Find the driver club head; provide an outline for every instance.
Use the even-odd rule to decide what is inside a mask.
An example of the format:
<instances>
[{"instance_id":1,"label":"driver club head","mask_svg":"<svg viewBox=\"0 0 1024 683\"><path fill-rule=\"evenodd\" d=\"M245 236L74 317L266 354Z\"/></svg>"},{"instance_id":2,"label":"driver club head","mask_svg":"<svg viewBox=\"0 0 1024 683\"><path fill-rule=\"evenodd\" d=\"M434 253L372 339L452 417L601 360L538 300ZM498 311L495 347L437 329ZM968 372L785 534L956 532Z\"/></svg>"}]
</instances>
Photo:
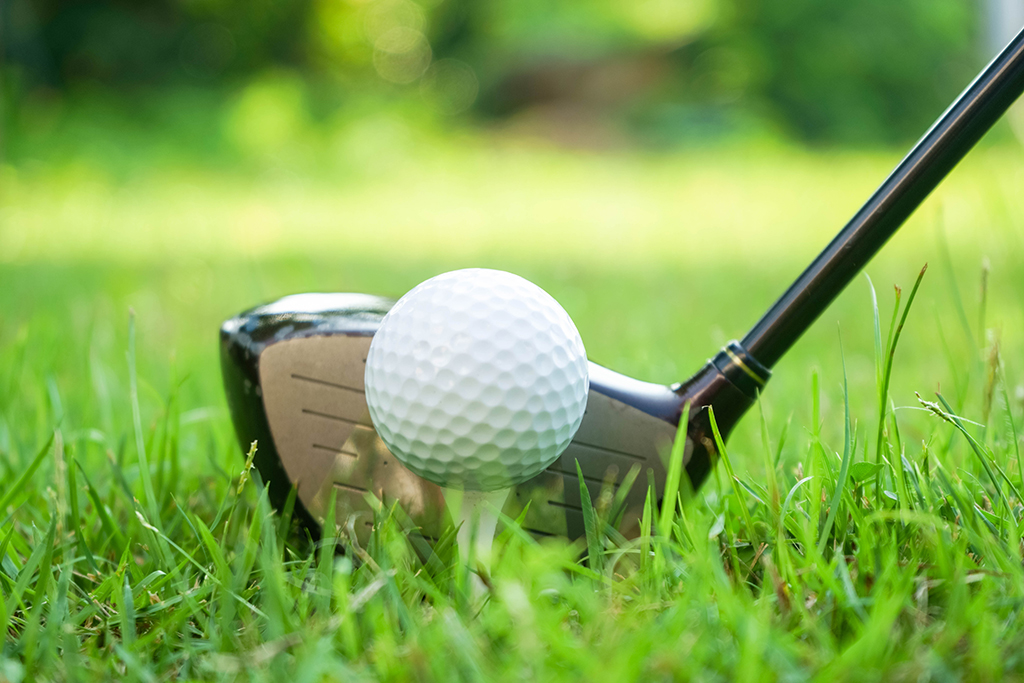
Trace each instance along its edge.
<instances>
[{"instance_id":1,"label":"driver club head","mask_svg":"<svg viewBox=\"0 0 1024 683\"><path fill-rule=\"evenodd\" d=\"M292 295L226 320L220 331L222 372L232 419L243 451L257 441L256 464L274 505L281 510L293 486L296 490L296 516L317 536L333 494L338 525L351 528L360 542L365 542L373 525L374 505L398 503L410 521L408 533L433 543L449 522L441 488L412 473L391 454L372 426L364 394L365 361L373 334L394 301L370 294L308 294ZM639 381L590 362L590 391L583 421L571 444L545 472L513 489L503 513L517 519L528 505L522 528L536 536L558 536L574 539L584 534L579 467L592 500L596 501L606 483L617 488L634 466L640 468L614 517L621 518L620 531L628 536L637 534L650 480L659 499L666 483L669 456L684 404L692 404L684 459L691 482L696 488L706 475L715 452L708 411L712 404L723 438L750 404L770 374L734 344L726 348L687 383L668 386Z\"/></svg>"}]
</instances>

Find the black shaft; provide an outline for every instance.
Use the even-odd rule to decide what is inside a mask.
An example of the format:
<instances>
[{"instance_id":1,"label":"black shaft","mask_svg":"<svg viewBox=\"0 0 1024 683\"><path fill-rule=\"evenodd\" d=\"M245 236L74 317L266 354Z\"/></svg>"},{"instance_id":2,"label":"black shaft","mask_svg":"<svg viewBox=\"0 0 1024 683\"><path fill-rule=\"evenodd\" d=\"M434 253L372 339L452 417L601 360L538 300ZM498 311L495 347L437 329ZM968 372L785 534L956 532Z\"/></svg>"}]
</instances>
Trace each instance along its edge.
<instances>
[{"instance_id":1,"label":"black shaft","mask_svg":"<svg viewBox=\"0 0 1024 683\"><path fill-rule=\"evenodd\" d=\"M926 198L1018 98L1024 90L1024 34L1023 30L961 95L922 138L846 226L745 336L741 344L753 357L769 368L774 365Z\"/></svg>"}]
</instances>

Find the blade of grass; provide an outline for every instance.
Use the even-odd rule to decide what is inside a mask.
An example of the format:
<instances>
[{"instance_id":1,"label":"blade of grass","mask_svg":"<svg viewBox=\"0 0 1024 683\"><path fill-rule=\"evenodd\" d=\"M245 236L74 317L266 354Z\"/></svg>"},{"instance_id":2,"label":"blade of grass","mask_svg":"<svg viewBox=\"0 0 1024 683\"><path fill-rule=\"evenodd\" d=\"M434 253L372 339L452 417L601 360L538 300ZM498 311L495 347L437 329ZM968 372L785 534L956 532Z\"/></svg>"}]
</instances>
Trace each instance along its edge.
<instances>
[{"instance_id":1,"label":"blade of grass","mask_svg":"<svg viewBox=\"0 0 1024 683\"><path fill-rule=\"evenodd\" d=\"M864 276L868 283L872 303L875 359L875 364L876 384L880 386L882 375L882 367L883 349L881 339L880 317L877 293L872 281L868 273L864 272ZM890 335L892 328L890 327Z\"/></svg>"},{"instance_id":2,"label":"blade of grass","mask_svg":"<svg viewBox=\"0 0 1024 683\"><path fill-rule=\"evenodd\" d=\"M1005 371L1005 367L1000 364L1001 384L1007 419L1010 427L1015 456L1018 467L1018 476L1024 486L1024 461L1022 461L1018 434L1012 412L1012 405L1007 388L1007 383Z\"/></svg>"},{"instance_id":3,"label":"blade of grass","mask_svg":"<svg viewBox=\"0 0 1024 683\"><path fill-rule=\"evenodd\" d=\"M647 494L641 518L640 529L640 568L642 572L650 565L651 546L651 540L655 503L655 494L653 485L649 485L647 489ZM650 573L645 571L645 575Z\"/></svg>"},{"instance_id":4,"label":"blade of grass","mask_svg":"<svg viewBox=\"0 0 1024 683\"><path fill-rule=\"evenodd\" d=\"M918 396L919 401L927 408L955 427L965 438L984 469L1006 510L1011 510L1010 503L992 468L987 451L966 429L961 420L940 392L936 394L943 408L939 408L935 403L925 401Z\"/></svg>"},{"instance_id":5,"label":"blade of grass","mask_svg":"<svg viewBox=\"0 0 1024 683\"><path fill-rule=\"evenodd\" d=\"M881 381L879 387L879 417L876 437L875 462L881 462L884 431L889 403L889 390L896 350L909 313L928 267L926 263L920 271L911 291L897 326L896 319L900 309L901 288L895 287L895 302L889 336L882 365ZM881 486L881 474L876 476L876 505L881 508L882 502L879 494Z\"/></svg>"},{"instance_id":6,"label":"blade of grass","mask_svg":"<svg viewBox=\"0 0 1024 683\"><path fill-rule=\"evenodd\" d=\"M715 419L713 407L709 406L708 409L710 422L716 447L726 470L736 500L743 518L748 541L755 538L754 526L745 499L741 494L739 482L734 473L726 448Z\"/></svg>"},{"instance_id":7,"label":"blade of grass","mask_svg":"<svg viewBox=\"0 0 1024 683\"><path fill-rule=\"evenodd\" d=\"M842 500L848 476L853 454L852 442L853 438L852 433L850 413L848 383L845 362L845 357L842 353L842 343L840 339L840 349L842 360L844 382L843 383L844 409L844 450L840 470L833 495L831 500L827 517L819 538L817 549L819 554L823 554Z\"/></svg>"},{"instance_id":8,"label":"blade of grass","mask_svg":"<svg viewBox=\"0 0 1024 683\"><path fill-rule=\"evenodd\" d=\"M54 430L45 444L36 454L28 466L10 486L4 494L0 496L0 511L4 510L17 495L25 492L29 480L41 464L53 445L56 437L56 430Z\"/></svg>"},{"instance_id":9,"label":"blade of grass","mask_svg":"<svg viewBox=\"0 0 1024 683\"><path fill-rule=\"evenodd\" d=\"M977 343L977 339L971 330L960 289L957 282L953 265L953 261L950 254L948 240L940 222L938 232L938 240L947 281L950 288L954 305L962 331L972 350L972 363L976 363L979 357L979 347Z\"/></svg>"},{"instance_id":10,"label":"blade of grass","mask_svg":"<svg viewBox=\"0 0 1024 683\"><path fill-rule=\"evenodd\" d=\"M613 527L619 527L626 510L628 496L635 484L641 470L640 464L633 464L617 488L615 497L610 509L609 524Z\"/></svg>"},{"instance_id":11,"label":"blade of grass","mask_svg":"<svg viewBox=\"0 0 1024 683\"><path fill-rule=\"evenodd\" d=\"M663 493L661 512L658 524L659 533L667 538L670 534L670 527L675 510L676 501L682 474L690 410L690 405L688 401L683 407L670 455L667 479Z\"/></svg>"},{"instance_id":12,"label":"blade of grass","mask_svg":"<svg viewBox=\"0 0 1024 683\"><path fill-rule=\"evenodd\" d=\"M70 528L75 537L77 546L93 571L98 573L99 569L92 553L90 545L85 536L85 531L80 512L76 474L78 468L76 459L72 456L70 465L66 469L69 504Z\"/></svg>"},{"instance_id":13,"label":"blade of grass","mask_svg":"<svg viewBox=\"0 0 1024 683\"><path fill-rule=\"evenodd\" d=\"M39 572L51 572L53 568L44 562L44 558L51 558L57 523L57 515L51 515L50 523L45 535L42 540L34 549L28 560L19 573L15 585L6 598L6 611L0 632L6 633L10 625L10 618L16 608L21 604L21 600L38 568ZM42 596L37 596L40 601Z\"/></svg>"},{"instance_id":14,"label":"blade of grass","mask_svg":"<svg viewBox=\"0 0 1024 683\"><path fill-rule=\"evenodd\" d=\"M93 509L100 519L101 525L108 537L115 539L118 547L118 552L122 552L127 544L127 541L117 525L114 524L108 513L105 505L89 479L87 474L81 463L75 462L85 481L86 491L93 505Z\"/></svg>"},{"instance_id":15,"label":"blade of grass","mask_svg":"<svg viewBox=\"0 0 1024 683\"><path fill-rule=\"evenodd\" d=\"M589 491L583 476L581 468L577 459L576 466L580 490L581 504L584 521L586 539L588 551L588 563L591 569L598 575L603 575L604 563L604 558L601 535L600 521L594 509Z\"/></svg>"},{"instance_id":16,"label":"blade of grass","mask_svg":"<svg viewBox=\"0 0 1024 683\"><path fill-rule=\"evenodd\" d=\"M155 496L146 450L145 441L141 418L136 367L136 318L134 310L130 308L129 315L128 342L127 356L129 387L129 397L131 405L133 427L139 467L139 473L142 483L147 515L155 522L157 526L161 526L157 500Z\"/></svg>"},{"instance_id":17,"label":"blade of grass","mask_svg":"<svg viewBox=\"0 0 1024 683\"><path fill-rule=\"evenodd\" d=\"M777 523L781 499L774 455L770 441L767 419L765 413L764 404L759 395L757 401L759 410L761 439L766 477L767 500L773 526Z\"/></svg>"}]
</instances>

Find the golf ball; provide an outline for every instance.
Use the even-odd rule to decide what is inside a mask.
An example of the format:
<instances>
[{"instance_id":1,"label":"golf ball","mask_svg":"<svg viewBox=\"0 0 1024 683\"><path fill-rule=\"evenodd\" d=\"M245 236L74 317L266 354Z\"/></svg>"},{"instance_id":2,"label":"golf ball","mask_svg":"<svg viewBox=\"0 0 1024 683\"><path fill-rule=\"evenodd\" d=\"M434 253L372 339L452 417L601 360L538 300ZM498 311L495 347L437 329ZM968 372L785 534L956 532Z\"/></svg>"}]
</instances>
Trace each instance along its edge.
<instances>
[{"instance_id":1,"label":"golf ball","mask_svg":"<svg viewBox=\"0 0 1024 683\"><path fill-rule=\"evenodd\" d=\"M365 372L366 397L374 427L396 458L421 477L441 486L486 491L510 487L538 475L564 451L579 427L585 409L589 387L587 358L579 333L565 310L541 288L515 274L487 269L467 269L446 273L425 281L403 296L384 318L370 345Z\"/></svg>"}]
</instances>

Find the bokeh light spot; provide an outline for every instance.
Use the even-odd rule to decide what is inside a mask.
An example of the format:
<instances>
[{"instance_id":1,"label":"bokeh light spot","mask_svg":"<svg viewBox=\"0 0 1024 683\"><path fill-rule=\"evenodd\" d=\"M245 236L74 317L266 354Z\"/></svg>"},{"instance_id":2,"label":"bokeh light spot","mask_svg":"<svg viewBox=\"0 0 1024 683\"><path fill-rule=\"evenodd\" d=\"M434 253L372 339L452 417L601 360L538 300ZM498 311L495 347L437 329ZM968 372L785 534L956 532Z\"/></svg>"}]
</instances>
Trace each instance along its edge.
<instances>
[{"instance_id":1,"label":"bokeh light spot","mask_svg":"<svg viewBox=\"0 0 1024 683\"><path fill-rule=\"evenodd\" d=\"M421 84L422 92L427 102L442 113L450 115L459 113L469 108L476 100L479 90L479 83L475 72L467 63L449 58L440 60L431 65L424 75Z\"/></svg>"},{"instance_id":2,"label":"bokeh light spot","mask_svg":"<svg viewBox=\"0 0 1024 683\"><path fill-rule=\"evenodd\" d=\"M400 84L411 83L421 77L429 66L431 59L431 49L424 35L419 31L406 27L397 27L388 31L375 42L374 65L379 75L386 80Z\"/></svg>"}]
</instances>

